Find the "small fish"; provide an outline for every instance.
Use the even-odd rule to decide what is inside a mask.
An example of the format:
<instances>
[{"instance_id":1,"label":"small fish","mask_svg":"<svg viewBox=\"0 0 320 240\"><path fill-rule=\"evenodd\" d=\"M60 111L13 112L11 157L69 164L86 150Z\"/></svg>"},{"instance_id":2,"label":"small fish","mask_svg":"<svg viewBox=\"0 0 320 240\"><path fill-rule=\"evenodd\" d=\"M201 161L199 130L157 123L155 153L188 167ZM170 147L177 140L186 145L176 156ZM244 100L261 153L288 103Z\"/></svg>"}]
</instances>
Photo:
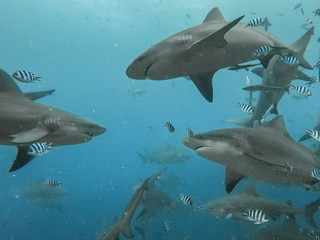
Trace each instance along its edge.
<instances>
[{"instance_id":1,"label":"small fish","mask_svg":"<svg viewBox=\"0 0 320 240\"><path fill-rule=\"evenodd\" d=\"M193 136L193 132L190 127L187 127L186 130L186 136L188 137L192 137Z\"/></svg>"},{"instance_id":2,"label":"small fish","mask_svg":"<svg viewBox=\"0 0 320 240\"><path fill-rule=\"evenodd\" d=\"M266 54L272 50L272 47L266 45L264 46L263 46L254 51L253 54L254 57L258 57Z\"/></svg>"},{"instance_id":3,"label":"small fish","mask_svg":"<svg viewBox=\"0 0 320 240\"><path fill-rule=\"evenodd\" d=\"M320 8L315 10L312 12L316 15L313 16L315 16L319 15L320 17Z\"/></svg>"},{"instance_id":4,"label":"small fish","mask_svg":"<svg viewBox=\"0 0 320 240\"><path fill-rule=\"evenodd\" d=\"M303 86L295 86L291 85L292 90L293 89L299 94L306 97L308 96L312 96L312 95L311 91L307 88Z\"/></svg>"},{"instance_id":5,"label":"small fish","mask_svg":"<svg viewBox=\"0 0 320 240\"><path fill-rule=\"evenodd\" d=\"M168 233L170 230L170 221L166 220L164 223L163 228L165 233Z\"/></svg>"},{"instance_id":6,"label":"small fish","mask_svg":"<svg viewBox=\"0 0 320 240\"><path fill-rule=\"evenodd\" d=\"M312 76L308 81L306 84L307 85L310 87L312 84L319 83L319 78L316 76Z\"/></svg>"},{"instance_id":7,"label":"small fish","mask_svg":"<svg viewBox=\"0 0 320 240\"><path fill-rule=\"evenodd\" d=\"M266 218L264 211L257 209L243 209L244 216L247 216L249 220L254 222L254 224L261 224L265 223L269 221L270 220Z\"/></svg>"},{"instance_id":8,"label":"small fish","mask_svg":"<svg viewBox=\"0 0 320 240\"><path fill-rule=\"evenodd\" d=\"M36 81L40 81L40 78L42 77L36 76L32 73L24 70L19 70L15 72L12 75L12 77L21 82L30 83Z\"/></svg>"},{"instance_id":9,"label":"small fish","mask_svg":"<svg viewBox=\"0 0 320 240\"><path fill-rule=\"evenodd\" d=\"M295 10L301 7L302 5L302 3L299 3L292 9Z\"/></svg>"},{"instance_id":10,"label":"small fish","mask_svg":"<svg viewBox=\"0 0 320 240\"><path fill-rule=\"evenodd\" d=\"M289 162L286 162L284 168L285 166L285 171L290 172L288 173L292 173L293 169L292 165L289 164Z\"/></svg>"},{"instance_id":11,"label":"small fish","mask_svg":"<svg viewBox=\"0 0 320 240\"><path fill-rule=\"evenodd\" d=\"M313 21L309 18L307 18L306 21L306 23L313 24Z\"/></svg>"},{"instance_id":12,"label":"small fish","mask_svg":"<svg viewBox=\"0 0 320 240\"><path fill-rule=\"evenodd\" d=\"M312 238L312 239L316 240L320 240L320 234L315 235L313 232L310 232L309 234Z\"/></svg>"},{"instance_id":13,"label":"small fish","mask_svg":"<svg viewBox=\"0 0 320 240\"><path fill-rule=\"evenodd\" d=\"M318 60L316 64L314 66L315 70L316 69L320 68L320 60Z\"/></svg>"},{"instance_id":14,"label":"small fish","mask_svg":"<svg viewBox=\"0 0 320 240\"><path fill-rule=\"evenodd\" d=\"M286 62L288 64L300 64L300 59L296 57L292 56L286 56L284 57L283 58L284 62Z\"/></svg>"},{"instance_id":15,"label":"small fish","mask_svg":"<svg viewBox=\"0 0 320 240\"><path fill-rule=\"evenodd\" d=\"M311 176L315 178L320 181L320 169L318 168L314 168L312 172L311 171Z\"/></svg>"},{"instance_id":16,"label":"small fish","mask_svg":"<svg viewBox=\"0 0 320 240\"><path fill-rule=\"evenodd\" d=\"M249 22L245 27L251 26L249 27L255 27L260 26L265 24L267 20L267 18L264 18L258 17L250 21Z\"/></svg>"},{"instance_id":17,"label":"small fish","mask_svg":"<svg viewBox=\"0 0 320 240\"><path fill-rule=\"evenodd\" d=\"M165 122L164 125L168 130L170 132L174 132L175 130L174 126L169 122Z\"/></svg>"},{"instance_id":18,"label":"small fish","mask_svg":"<svg viewBox=\"0 0 320 240\"><path fill-rule=\"evenodd\" d=\"M310 136L316 140L320 142L320 132L317 130L306 129L306 133Z\"/></svg>"},{"instance_id":19,"label":"small fish","mask_svg":"<svg viewBox=\"0 0 320 240\"><path fill-rule=\"evenodd\" d=\"M33 143L33 144L29 146L28 153L28 154L33 156L36 157L46 153L52 148L52 144L50 143L48 144L45 142L41 143Z\"/></svg>"},{"instance_id":20,"label":"small fish","mask_svg":"<svg viewBox=\"0 0 320 240\"><path fill-rule=\"evenodd\" d=\"M47 180L46 183L48 185L51 187L57 187L61 184L63 183L61 182L57 182L59 181L50 178L50 179Z\"/></svg>"},{"instance_id":21,"label":"small fish","mask_svg":"<svg viewBox=\"0 0 320 240\"><path fill-rule=\"evenodd\" d=\"M252 105L248 104L243 104L239 102L238 103L237 107L241 107L239 108L244 112L248 114L253 114L255 109Z\"/></svg>"},{"instance_id":22,"label":"small fish","mask_svg":"<svg viewBox=\"0 0 320 240\"><path fill-rule=\"evenodd\" d=\"M186 205L190 205L190 207L193 203L193 200L187 195L185 195L181 193L180 196L181 201Z\"/></svg>"},{"instance_id":23,"label":"small fish","mask_svg":"<svg viewBox=\"0 0 320 240\"><path fill-rule=\"evenodd\" d=\"M302 7L300 10L302 15L304 15L304 11Z\"/></svg>"}]
</instances>

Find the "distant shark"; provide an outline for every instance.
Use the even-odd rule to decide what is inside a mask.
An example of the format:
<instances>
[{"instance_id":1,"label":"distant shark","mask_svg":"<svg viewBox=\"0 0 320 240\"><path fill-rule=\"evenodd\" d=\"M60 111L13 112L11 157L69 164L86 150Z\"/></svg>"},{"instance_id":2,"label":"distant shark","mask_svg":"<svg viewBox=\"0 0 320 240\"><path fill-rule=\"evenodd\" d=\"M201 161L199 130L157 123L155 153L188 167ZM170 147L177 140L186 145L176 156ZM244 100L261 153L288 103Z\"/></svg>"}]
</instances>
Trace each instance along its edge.
<instances>
[{"instance_id":1,"label":"distant shark","mask_svg":"<svg viewBox=\"0 0 320 240\"><path fill-rule=\"evenodd\" d=\"M238 120L230 120L233 122L246 127L252 127L260 124L260 121L264 119L269 112L278 115L277 107L279 102L282 98L286 91L288 92L292 80L297 79L308 81L310 80L310 77L304 73L299 69L299 65L295 64L288 64L284 62L281 56L275 54L270 61L266 69L260 68L256 68L251 71L256 74L262 78L262 82L261 85L255 86L250 86L245 88L245 90L252 91L260 91L258 102L254 112L250 119ZM314 31L314 27L311 27L304 35L291 46L291 49L296 49L294 50L300 54L298 55L303 55L307 47L312 35Z\"/></svg>"},{"instance_id":2,"label":"distant shark","mask_svg":"<svg viewBox=\"0 0 320 240\"><path fill-rule=\"evenodd\" d=\"M285 45L275 37L269 33L257 27L248 27L243 23L239 23L244 16L239 17L231 22L227 22L222 15L218 8L213 8L208 14L202 24L182 31L162 41L148 49L134 60L129 66L126 71L127 77L135 79L141 79L164 80L173 78L190 76L190 78L207 101L212 102L213 96L212 78L216 71L220 69L236 65L257 59L261 60L262 64L266 67L269 61L274 54L297 56L301 61L300 65L311 70L312 66L305 60L301 54ZM264 46L268 46L274 49L262 59L252 53Z\"/></svg>"},{"instance_id":3,"label":"distant shark","mask_svg":"<svg viewBox=\"0 0 320 240\"><path fill-rule=\"evenodd\" d=\"M265 214L268 219L278 220L283 216L288 217L292 217L298 214L303 215L306 219L313 227L317 227L313 219L313 215L317 212L318 208L320 205L320 198L302 208L297 208L291 205L291 203L286 203L264 198L258 195L254 185L249 185L249 187L243 192L239 194L231 195L226 196L208 203L201 207L203 210L213 215L218 219L223 218L231 218L237 220L242 220L247 221L247 216L244 216L243 209L255 209L262 210Z\"/></svg>"},{"instance_id":4,"label":"distant shark","mask_svg":"<svg viewBox=\"0 0 320 240\"><path fill-rule=\"evenodd\" d=\"M225 188L228 193L231 192L238 182L245 177L249 177L273 183L292 184L299 184L304 186L308 189L318 190L313 185L320 181L310 175L315 168L320 168L320 160L316 155L299 143L293 140L286 129L284 121L282 116L277 116L264 127L256 128L238 128L217 130L209 132L196 134L192 136L183 138L182 141L184 145L192 149L200 156L226 166Z\"/></svg>"},{"instance_id":5,"label":"distant shark","mask_svg":"<svg viewBox=\"0 0 320 240\"><path fill-rule=\"evenodd\" d=\"M52 93L54 90L30 93L23 94L18 87L9 74L0 69L0 145L6 145L17 146L18 150L18 154L9 171L10 172L14 171L22 167L32 160L34 156L28 153L29 146L34 143L39 142L43 142L52 143L52 146L56 146L69 145L83 143L90 141L92 137L99 135L105 132L107 129L92 121L71 113L49 106L31 101Z\"/></svg>"},{"instance_id":6,"label":"distant shark","mask_svg":"<svg viewBox=\"0 0 320 240\"><path fill-rule=\"evenodd\" d=\"M119 237L120 233L124 234L128 239L132 239L134 236L131 230L130 224L133 216L145 192L153 183L156 180L168 169L164 168L146 179L144 181L140 187L138 188L130 201L123 212L119 220L115 219L112 225L97 238L100 240L117 240L121 239Z\"/></svg>"}]
</instances>

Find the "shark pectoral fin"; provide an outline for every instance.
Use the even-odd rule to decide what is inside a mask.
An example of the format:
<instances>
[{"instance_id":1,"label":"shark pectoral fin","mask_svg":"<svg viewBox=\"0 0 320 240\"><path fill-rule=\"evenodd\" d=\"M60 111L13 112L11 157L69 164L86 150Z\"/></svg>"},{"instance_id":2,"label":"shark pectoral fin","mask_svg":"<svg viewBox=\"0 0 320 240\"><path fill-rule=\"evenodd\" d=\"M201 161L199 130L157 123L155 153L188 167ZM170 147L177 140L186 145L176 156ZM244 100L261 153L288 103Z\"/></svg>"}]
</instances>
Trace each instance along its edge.
<instances>
[{"instance_id":1,"label":"shark pectoral fin","mask_svg":"<svg viewBox=\"0 0 320 240\"><path fill-rule=\"evenodd\" d=\"M16 134L10 136L14 138L10 141L13 143L25 143L34 142L42 138L48 134L50 132L46 129L40 128L33 128L33 129L23 132Z\"/></svg>"},{"instance_id":2,"label":"shark pectoral fin","mask_svg":"<svg viewBox=\"0 0 320 240\"><path fill-rule=\"evenodd\" d=\"M192 49L194 50L201 49L205 49L209 46L214 46L217 48L221 48L225 47L228 43L224 38L224 35L240 21L244 16L244 15L240 17L229 23L228 24L217 31L193 44Z\"/></svg>"},{"instance_id":3,"label":"shark pectoral fin","mask_svg":"<svg viewBox=\"0 0 320 240\"><path fill-rule=\"evenodd\" d=\"M202 95L208 102L212 102L213 100L213 91L212 82L212 78L215 72L211 72L213 73L209 73L200 75L194 75L190 76L190 78L196 86Z\"/></svg>"},{"instance_id":4,"label":"shark pectoral fin","mask_svg":"<svg viewBox=\"0 0 320 240\"><path fill-rule=\"evenodd\" d=\"M16 148L18 148L18 152L16 158L11 166L9 170L9 172L12 172L17 170L24 166L32 160L35 157L29 154L28 155L28 150L29 146L23 146L19 147Z\"/></svg>"},{"instance_id":5,"label":"shark pectoral fin","mask_svg":"<svg viewBox=\"0 0 320 240\"><path fill-rule=\"evenodd\" d=\"M294 77L294 79L296 79L308 81L310 80L310 77L304 73L302 71L298 70Z\"/></svg>"},{"instance_id":6,"label":"shark pectoral fin","mask_svg":"<svg viewBox=\"0 0 320 240\"><path fill-rule=\"evenodd\" d=\"M234 170L229 168L226 168L225 185L225 186L227 193L230 193L241 179L246 177Z\"/></svg>"},{"instance_id":7,"label":"shark pectoral fin","mask_svg":"<svg viewBox=\"0 0 320 240\"><path fill-rule=\"evenodd\" d=\"M50 95L56 90L54 89L50 89L52 90L42 91L34 92L24 93L24 96L28 98L33 101L46 96L49 95Z\"/></svg>"},{"instance_id":8,"label":"shark pectoral fin","mask_svg":"<svg viewBox=\"0 0 320 240\"><path fill-rule=\"evenodd\" d=\"M262 78L263 78L263 74L264 68L260 67L256 67L258 68L254 68L252 71L252 72Z\"/></svg>"},{"instance_id":9,"label":"shark pectoral fin","mask_svg":"<svg viewBox=\"0 0 320 240\"><path fill-rule=\"evenodd\" d=\"M129 239L135 238L134 237L134 236L132 232L130 226L130 222L129 224L125 224L125 226L121 227L121 232Z\"/></svg>"}]
</instances>

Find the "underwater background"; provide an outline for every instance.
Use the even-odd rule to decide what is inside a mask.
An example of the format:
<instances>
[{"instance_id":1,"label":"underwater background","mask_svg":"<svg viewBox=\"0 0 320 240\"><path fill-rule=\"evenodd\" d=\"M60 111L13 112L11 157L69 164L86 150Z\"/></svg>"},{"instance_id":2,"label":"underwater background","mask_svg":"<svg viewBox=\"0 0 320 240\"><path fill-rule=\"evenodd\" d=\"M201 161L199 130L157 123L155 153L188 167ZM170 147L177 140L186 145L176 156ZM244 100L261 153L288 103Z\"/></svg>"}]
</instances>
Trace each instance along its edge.
<instances>
[{"instance_id":1,"label":"underwater background","mask_svg":"<svg viewBox=\"0 0 320 240\"><path fill-rule=\"evenodd\" d=\"M249 117L237 107L237 101L245 102L249 94L241 89L246 86L247 75L257 85L261 79L249 71L241 70L237 72L224 69L217 72L214 78L214 103L206 102L191 81L181 78L163 81L139 80L129 79L125 73L127 67L138 55L159 41L187 28L200 24L212 7L218 7L226 20L230 21L245 14L244 23L254 18L267 16L272 24L268 31L289 46L300 38L306 30L302 26L308 16L313 20L315 31L304 56L312 65L319 60L320 17L311 12L320 7L319 0L300 1L305 14L293 9L299 2L288 0L249 1L221 0L216 1L202 0L135 0L2 0L0 11L0 67L10 74L19 69L25 69L42 77L42 81L31 84L17 83L23 92L57 89L52 95L39 100L38 102L59 108L99 122L107 128L107 132L85 144L57 147L49 153L35 159L25 167L13 173L7 173L16 154L16 147L0 145L0 239L96 239L104 228L108 227L116 216L120 216L139 182L165 166L170 167L156 183L157 187L177 201L176 207L157 211L145 230L145 239L245 239L245 234L262 227L254 224L245 224L229 219L216 220L214 216L183 204L180 199L180 192L189 195L198 206L227 195L224 185L225 170L223 166L199 157L182 145L181 140L186 134L185 127L190 127L195 133L218 129L238 127L226 120ZM314 128L320 113L320 88L317 84L312 90L312 98L297 99L286 93L278 107L279 113L283 115L289 133L296 141L304 134L305 128ZM320 197L319 193L306 190L298 186L282 186L256 181L258 192L261 196L285 202L290 200L294 206L301 207ZM157 151L164 154L169 147L175 147L185 155L181 162L163 163L143 161L141 156ZM37 182L50 178L62 181L62 191L48 199L37 196ZM239 193L253 180L245 179L238 184L234 192ZM138 221L134 216L131 226L136 239L143 239L134 226ZM175 132L171 133L162 125L167 121L175 125ZM170 231L165 233L162 226L165 221L170 221ZM315 145L314 139L302 143L310 149ZM297 216L297 221L303 226L309 226L301 216ZM318 75L317 70L302 70L309 75ZM315 222L320 224L320 214L316 213ZM275 115L269 115L267 119L272 119ZM258 97L258 92L254 97L255 102Z\"/></svg>"}]
</instances>

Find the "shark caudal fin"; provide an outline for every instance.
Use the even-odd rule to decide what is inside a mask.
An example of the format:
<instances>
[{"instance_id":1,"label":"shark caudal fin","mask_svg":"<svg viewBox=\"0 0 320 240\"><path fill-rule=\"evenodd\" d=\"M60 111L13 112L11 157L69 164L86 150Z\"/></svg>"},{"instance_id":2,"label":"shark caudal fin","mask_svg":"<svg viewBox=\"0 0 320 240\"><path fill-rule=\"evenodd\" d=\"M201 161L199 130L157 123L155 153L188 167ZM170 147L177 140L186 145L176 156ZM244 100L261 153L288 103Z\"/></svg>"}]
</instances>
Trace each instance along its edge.
<instances>
[{"instance_id":1,"label":"shark caudal fin","mask_svg":"<svg viewBox=\"0 0 320 240\"><path fill-rule=\"evenodd\" d=\"M299 58L300 62L300 66L301 66L307 69L311 69L312 70L313 68L304 58L303 56L306 49L308 45L312 35L314 34L314 26L312 26L307 32L292 45L291 46L292 49L297 52L297 57Z\"/></svg>"},{"instance_id":2,"label":"shark caudal fin","mask_svg":"<svg viewBox=\"0 0 320 240\"><path fill-rule=\"evenodd\" d=\"M313 216L319 208L320 204L320 199L318 199L303 207L304 216L307 221L314 227L316 228L318 227L314 221Z\"/></svg>"}]
</instances>

